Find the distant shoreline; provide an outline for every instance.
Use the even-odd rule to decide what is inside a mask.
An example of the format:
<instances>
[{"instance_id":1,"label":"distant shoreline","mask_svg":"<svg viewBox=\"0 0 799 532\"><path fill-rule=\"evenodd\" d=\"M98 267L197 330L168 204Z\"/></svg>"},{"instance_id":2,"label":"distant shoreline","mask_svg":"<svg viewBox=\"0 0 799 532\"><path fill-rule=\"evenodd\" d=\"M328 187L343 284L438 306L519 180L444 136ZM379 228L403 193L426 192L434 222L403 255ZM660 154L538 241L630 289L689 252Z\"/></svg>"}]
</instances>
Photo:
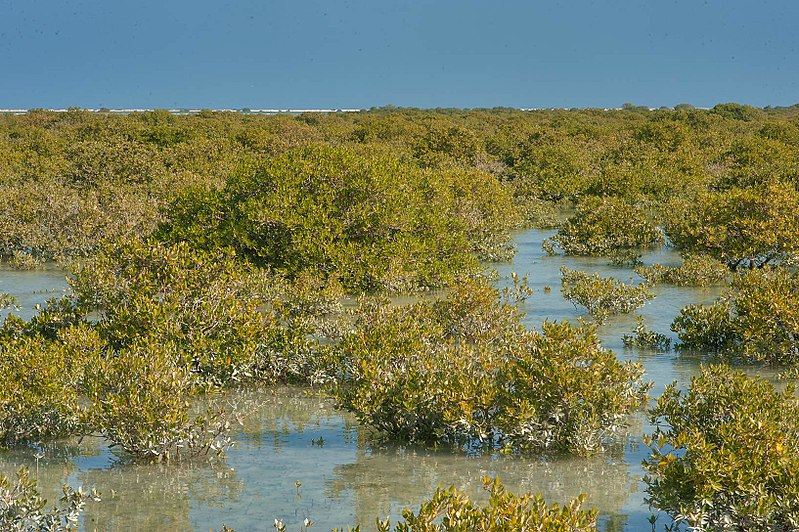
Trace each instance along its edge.
<instances>
[{"instance_id":1,"label":"distant shoreline","mask_svg":"<svg viewBox=\"0 0 799 532\"><path fill-rule=\"evenodd\" d=\"M348 113L365 111L362 109L247 109L203 109L183 108L165 109L172 114L185 115L198 114L204 111L221 112L228 112L244 114L262 114L266 115L283 114L324 113ZM141 112L149 112L161 109L153 108L79 108L79 110L97 113L120 114L129 114ZM19 115L26 114L32 110L24 109L0 109L0 114L12 114ZM63 108L56 108L52 109L35 109L53 112L67 112L71 109Z\"/></svg>"},{"instance_id":2,"label":"distant shoreline","mask_svg":"<svg viewBox=\"0 0 799 532\"><path fill-rule=\"evenodd\" d=\"M176 115L195 115L204 112L224 112L241 114L262 115L317 113L326 114L367 112L371 109L358 109L354 108L342 109L254 109L244 108L238 109L226 108L212 109L178 108L167 109L157 108L75 108L79 110L100 114L115 114L122 115L135 113L150 112L158 110L163 110ZM35 110L41 110L50 112L65 113L71 110L67 108L37 108L33 109L0 109L0 115L23 115ZM524 112L537 111L567 111L575 108L559 107L531 107L529 108L506 108ZM625 109L621 107L601 107L597 108L576 108L582 110L591 109L605 111L620 111ZM645 110L655 111L663 108L649 107ZM710 110L706 107L693 107L700 110ZM397 110L406 109L402 107L396 107ZM408 109L417 109L410 106Z\"/></svg>"}]
</instances>

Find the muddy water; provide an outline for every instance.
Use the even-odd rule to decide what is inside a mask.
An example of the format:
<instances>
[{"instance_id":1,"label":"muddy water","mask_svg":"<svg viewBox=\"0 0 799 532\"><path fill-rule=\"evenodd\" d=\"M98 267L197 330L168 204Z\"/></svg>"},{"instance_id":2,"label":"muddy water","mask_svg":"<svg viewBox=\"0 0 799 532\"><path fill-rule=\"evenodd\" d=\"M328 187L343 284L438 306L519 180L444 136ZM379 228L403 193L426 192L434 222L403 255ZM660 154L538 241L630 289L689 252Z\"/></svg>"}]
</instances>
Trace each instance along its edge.
<instances>
[{"instance_id":1,"label":"muddy water","mask_svg":"<svg viewBox=\"0 0 799 532\"><path fill-rule=\"evenodd\" d=\"M473 496L482 497L481 477L498 475L511 490L541 492L549 501L562 502L583 492L601 514L601 528L608 530L648 530L649 510L644 503L641 462L647 450L640 442L640 434L649 429L643 414L631 419L630 435L608 456L587 459L565 458L550 461L499 456L469 456L448 451L370 446L364 432L350 416L335 409L330 400L295 389L281 388L245 393L239 398L257 405L235 437L237 444L222 461L171 465L138 465L123 462L101 439L91 438L39 447L0 451L0 472L9 473L23 463L32 469L48 499L55 500L62 483L97 487L103 494L102 502L88 504L82 525L87 530L217 530L224 524L239 530L273 530L274 518L281 518L290 530L298 530L306 517L316 522L312 530L324 530L358 523L370 529L376 517L398 517L404 507L418 505L438 485L455 485ZM552 233L530 230L516 235L518 252L513 262L496 267L502 277L514 272L527 276L535 294L525 303L529 327L538 327L543 319L575 321L586 315L560 296L560 269L561 265L625 279L635 277L631 270L607 265L607 261L544 256L540 242ZM622 359L640 362L646 366L648 379L656 383L652 395L657 396L674 379L685 384L698 369L700 357L682 354L624 349L621 336L632 331L636 323L633 315L613 318L599 330L605 344ZM64 289L63 275L56 272L0 272L0 290L19 296L22 316L31 316L33 306ZM669 324L682 306L692 302L709 302L718 295L715 289L657 287L655 298L639 311L651 329L670 335ZM678 263L680 258L666 248L644 257L645 262Z\"/></svg>"}]
</instances>

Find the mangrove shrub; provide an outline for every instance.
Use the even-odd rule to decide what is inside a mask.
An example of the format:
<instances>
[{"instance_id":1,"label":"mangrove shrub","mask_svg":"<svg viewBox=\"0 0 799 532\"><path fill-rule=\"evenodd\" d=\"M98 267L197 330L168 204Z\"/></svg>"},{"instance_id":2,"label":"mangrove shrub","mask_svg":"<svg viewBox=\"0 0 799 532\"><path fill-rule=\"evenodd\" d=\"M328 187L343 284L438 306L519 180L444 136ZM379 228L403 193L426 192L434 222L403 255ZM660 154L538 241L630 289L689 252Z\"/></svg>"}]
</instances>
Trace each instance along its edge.
<instances>
[{"instance_id":1,"label":"mangrove shrub","mask_svg":"<svg viewBox=\"0 0 799 532\"><path fill-rule=\"evenodd\" d=\"M646 283L635 285L629 285L615 279L602 277L597 274L591 274L575 270L570 270L565 266L561 268L562 294L565 299L571 301L575 306L580 305L585 307L594 319L600 323L612 315L630 313L643 305L649 300L653 298L654 294Z\"/></svg>"},{"instance_id":2,"label":"mangrove shrub","mask_svg":"<svg viewBox=\"0 0 799 532\"><path fill-rule=\"evenodd\" d=\"M693 201L679 201L669 207L665 222L665 229L672 243L680 250L692 253L704 253L727 264L733 271L741 267L756 268L794 260L799 256L799 218L796 214L799 209L799 194L793 184L776 181L765 185L702 193Z\"/></svg>"},{"instance_id":3,"label":"mangrove shrub","mask_svg":"<svg viewBox=\"0 0 799 532\"><path fill-rule=\"evenodd\" d=\"M30 471L25 468L19 468L13 480L0 474L0 528L5 532L64 532L77 529L81 513L89 500L100 501L99 494L94 490L87 492L81 486L77 490L67 485L63 485L63 495L60 501L63 505L46 509L47 500L42 498L38 490L36 481L30 477Z\"/></svg>"},{"instance_id":4,"label":"mangrove shrub","mask_svg":"<svg viewBox=\"0 0 799 532\"><path fill-rule=\"evenodd\" d=\"M679 286L696 286L703 287L723 284L729 276L729 269L727 265L707 255L685 255L681 265L676 267L666 266L656 263L648 267L640 266L635 268L635 273L645 279L647 283L653 285L661 283Z\"/></svg>"},{"instance_id":5,"label":"mangrove shrub","mask_svg":"<svg viewBox=\"0 0 799 532\"><path fill-rule=\"evenodd\" d=\"M622 199L614 197L591 197L585 198L578 203L576 213L563 223L554 237L544 241L544 249L553 254L558 247L565 255L592 256L609 256L619 252L632 251L662 244L664 240L662 234L648 219L644 211Z\"/></svg>"},{"instance_id":6,"label":"mangrove shrub","mask_svg":"<svg viewBox=\"0 0 799 532\"><path fill-rule=\"evenodd\" d=\"M417 513L406 508L402 513L402 520L393 527L394 532L454 532L459 531L490 532L504 530L567 532L583 532L596 530L597 511L583 508L584 497L576 498L562 507L557 504L548 504L541 495L526 494L519 496L507 491L498 479L488 478L484 478L484 489L490 492L489 500L483 505L474 502L454 487L446 489L438 488L430 499L423 502ZM378 519L375 524L377 532L388 532L392 530L390 520L382 521ZM360 532L359 526L349 531Z\"/></svg>"},{"instance_id":7,"label":"mangrove shrub","mask_svg":"<svg viewBox=\"0 0 799 532\"><path fill-rule=\"evenodd\" d=\"M717 352L749 361L783 365L793 365L799 361L799 275L785 268L749 271L735 277L731 282L729 294L710 305L690 305L681 310L671 326L677 334L683 347Z\"/></svg>"},{"instance_id":8,"label":"mangrove shrub","mask_svg":"<svg viewBox=\"0 0 799 532\"><path fill-rule=\"evenodd\" d=\"M521 323L517 304L511 300L500 301L495 290L479 282L456 286L444 301L418 303L404 307L392 307L386 303L366 302L358 313L354 331L343 336L339 348L343 363L343 378L335 393L342 405L354 413L361 422L378 430L384 436L409 442L438 443L485 447L498 446L508 450L565 451L586 454L600 450L604 437L622 424L624 416L640 407L649 387L641 381L643 370L639 365L618 362L612 352L602 349L593 327L544 322L541 333L526 330Z\"/></svg>"},{"instance_id":9,"label":"mangrove shrub","mask_svg":"<svg viewBox=\"0 0 799 532\"><path fill-rule=\"evenodd\" d=\"M766 379L749 377L726 366L702 367L700 374L692 378L688 390L680 390L676 383L669 386L651 413L656 429L647 440L651 453L644 463L649 504L695 530L795 530L799 525L799 424L796 417L797 402L792 385L779 393Z\"/></svg>"},{"instance_id":10,"label":"mangrove shrub","mask_svg":"<svg viewBox=\"0 0 799 532\"><path fill-rule=\"evenodd\" d=\"M402 290L439 286L452 281L457 275L476 271L478 258L495 260L509 257L507 229L518 221L510 196L496 178L479 170L421 169L387 153L340 147L311 146L288 152L229 178L220 192L183 193L171 206L171 219L158 230L162 239L189 242L198 247L211 248L230 245L248 259L293 277L306 271L337 279L349 290Z\"/></svg>"}]
</instances>

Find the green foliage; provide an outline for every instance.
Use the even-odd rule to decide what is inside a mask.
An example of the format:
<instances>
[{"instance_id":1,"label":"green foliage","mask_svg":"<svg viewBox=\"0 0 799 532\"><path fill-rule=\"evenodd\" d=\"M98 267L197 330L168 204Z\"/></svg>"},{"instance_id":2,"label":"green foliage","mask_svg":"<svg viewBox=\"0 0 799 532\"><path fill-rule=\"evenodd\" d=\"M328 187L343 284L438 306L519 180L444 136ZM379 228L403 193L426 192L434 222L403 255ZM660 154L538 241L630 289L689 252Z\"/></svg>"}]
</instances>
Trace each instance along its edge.
<instances>
[{"instance_id":1,"label":"green foliage","mask_svg":"<svg viewBox=\"0 0 799 532\"><path fill-rule=\"evenodd\" d=\"M230 443L227 435L235 413L215 410L196 416L190 414L196 393L251 379L320 383L330 379L334 369L325 355L330 351L309 335L322 329L324 314L336 311L341 288L303 280L303 289L238 263L230 251L196 252L184 244L168 245L133 241L103 247L95 256L81 264L69 281L74 294L51 302L27 323L10 315L0 330L0 369L9 381L0 391L0 442L41 440L72 434L100 433L131 456L142 459L173 459L220 451ZM90 324L84 319L89 312L95 312Z\"/></svg>"},{"instance_id":2,"label":"green foliage","mask_svg":"<svg viewBox=\"0 0 799 532\"><path fill-rule=\"evenodd\" d=\"M797 184L797 174L799 170L799 157L793 138L779 138L790 132L784 128L789 124L769 124L762 128L758 135L747 136L735 141L727 152L723 154L725 164L729 167L729 172L713 184L715 188L723 189L737 187L741 188L764 185L777 180Z\"/></svg>"},{"instance_id":3,"label":"green foliage","mask_svg":"<svg viewBox=\"0 0 799 532\"><path fill-rule=\"evenodd\" d=\"M723 103L715 105L711 111L712 112L730 120L749 121L756 119L759 115L758 110L748 105L743 105L735 103Z\"/></svg>"},{"instance_id":4,"label":"green foliage","mask_svg":"<svg viewBox=\"0 0 799 532\"><path fill-rule=\"evenodd\" d=\"M644 462L649 504L696 530L793 530L799 526L799 425L796 418L797 400L792 386L779 393L763 378L750 378L725 366L702 367L701 374L692 379L688 390L682 391L674 384L670 385L651 412L652 422L658 424L654 434L646 439L652 453Z\"/></svg>"},{"instance_id":5,"label":"green foliage","mask_svg":"<svg viewBox=\"0 0 799 532\"><path fill-rule=\"evenodd\" d=\"M57 532L77 530L80 516L88 500L100 501L97 491L87 492L81 487L76 490L65 484L63 487L62 506L46 510L47 501L40 496L35 479L30 479L30 471L21 467L16 473L16 478L12 480L0 474L0 528L5 532Z\"/></svg>"},{"instance_id":6,"label":"green foliage","mask_svg":"<svg viewBox=\"0 0 799 532\"><path fill-rule=\"evenodd\" d=\"M175 364L181 357L175 351L176 347L151 338L144 338L135 344L99 361L88 368L86 395L91 404L86 415L88 425L108 439L115 446L135 457L146 460L164 460L188 458L213 452L219 454L232 443L228 435L232 418L222 410L211 410L192 419L190 414L191 400L194 390L194 380L186 368Z\"/></svg>"},{"instance_id":7,"label":"green foliage","mask_svg":"<svg viewBox=\"0 0 799 532\"><path fill-rule=\"evenodd\" d=\"M95 326L102 338L115 350L124 349L147 337L175 348L168 351L175 356L175 366L189 368L199 383L209 386L225 386L255 378L270 381L314 382L326 380L325 350L308 336L313 333L330 334L325 316L337 311L341 289L334 284L324 285L311 276L303 276L291 283L249 266L241 261L228 249L196 251L184 243L170 244L134 241L105 247L79 267L70 282L75 294L74 308L84 313L95 310L100 314Z\"/></svg>"},{"instance_id":8,"label":"green foliage","mask_svg":"<svg viewBox=\"0 0 799 532\"><path fill-rule=\"evenodd\" d=\"M406 508L402 513L402 519L393 528L394 532L480 532L525 531L579 532L596 530L597 520L597 510L583 508L585 497L581 496L562 506L547 503L541 495L526 494L519 496L507 491L498 478L484 477L484 488L490 495L486 505L475 503L453 486L447 489L437 488L432 497L423 502L417 513ZM393 529L390 519L382 520L377 517L374 528L378 532L389 532ZM281 520L275 518L274 527L279 532L286 532L286 528ZM361 532L361 526L347 527L347 532ZM306 530L312 526L307 518L301 529ZM224 525L222 531L232 531ZM339 532L343 529L337 528L332 532Z\"/></svg>"},{"instance_id":9,"label":"green foliage","mask_svg":"<svg viewBox=\"0 0 799 532\"><path fill-rule=\"evenodd\" d=\"M540 198L546 200L576 199L585 194L590 185L590 176L591 168L588 148L580 142L561 135L537 133L530 136L520 149L514 161L512 185L516 196Z\"/></svg>"},{"instance_id":10,"label":"green foliage","mask_svg":"<svg viewBox=\"0 0 799 532\"><path fill-rule=\"evenodd\" d=\"M511 256L507 231L518 220L509 195L495 178L477 170L422 170L380 150L369 152L341 147L310 146L264 162L251 171L231 177L219 194L205 192L184 194L173 206L178 215L158 231L163 239L190 241L193 245L210 248L230 244L248 258L294 277L308 270L338 279L348 290L399 290L440 286L452 281L456 275L476 271L476 258L495 260Z\"/></svg>"},{"instance_id":11,"label":"green foliage","mask_svg":"<svg viewBox=\"0 0 799 532\"><path fill-rule=\"evenodd\" d=\"M267 240L279 230L268 222L284 223L298 238L297 250L324 265L341 265L343 270L325 273L341 277L348 289L377 285L399 288L449 280L451 271L465 267L454 260L472 253L488 258L508 256L503 224L514 225L525 215L530 223L552 225L547 200L613 196L650 207L674 198L686 200L689 208L697 194L715 196L731 188L763 187L777 179L796 185L799 162L794 108L761 110L735 104L722 104L710 111L689 108L651 111L544 110L540 111L376 109L368 112L327 115L263 116L215 112L180 117L163 111L119 115L72 110L62 114L37 109L23 116L0 116L0 256L20 267L32 267L50 260L69 261L92 254L100 241L146 237L163 222L162 236L187 240L204 249L227 244L229 236L241 237L242 248L254 243L253 256L263 250L275 266L292 252L274 253L295 243L247 242L261 235ZM227 193L260 169L298 173L303 193L316 192L319 206L291 216L279 211L274 219ZM351 153L372 166L370 177L353 176L351 185L369 185L377 192L367 202L360 196L346 197L349 177L330 172L318 181L301 171L310 164L289 162L286 153L320 150ZM360 222L378 232L375 241L385 253L372 252L352 231L341 231L341 223L329 230L314 222L327 212L333 221ZM415 226L422 234L416 242L406 235L392 248L394 233L411 231L396 218L380 218L397 201L412 220L417 220L416 207L429 214ZM270 195L266 206L307 207L306 203L280 189L261 191L255 182L253 199ZM310 228L341 237L314 256ZM472 232L475 213L497 207L502 214ZM457 202L442 183L477 182ZM376 212L365 220L350 206L359 201ZM298 186L278 171L262 177ZM411 243L406 259L390 260ZM462 255L448 255L458 239ZM347 251L362 252L348 260ZM635 240L635 226L626 231ZM334 163L318 162L321 169Z\"/></svg>"},{"instance_id":12,"label":"green foliage","mask_svg":"<svg viewBox=\"0 0 799 532\"><path fill-rule=\"evenodd\" d=\"M498 446L510 450L591 453L601 449L604 437L620 426L624 415L640 407L649 387L641 382L643 371L639 365L619 363L612 352L601 349L594 328L587 326L574 327L566 323L543 323L543 333L527 331L521 324L515 296L506 292L504 301L498 301L496 292L484 284L470 284L455 286L445 300L418 303L405 307L393 307L381 302L364 302L358 313L354 331L345 335L338 347L342 358L344 376L334 393L344 407L354 412L358 419L388 437L413 442L470 446Z\"/></svg>"},{"instance_id":13,"label":"green foliage","mask_svg":"<svg viewBox=\"0 0 799 532\"><path fill-rule=\"evenodd\" d=\"M772 271L748 273L735 279L732 285L734 292L733 301L736 318L736 327L741 337L741 353L745 359L772 364L799 364L799 274L781 268Z\"/></svg>"},{"instance_id":14,"label":"green foliage","mask_svg":"<svg viewBox=\"0 0 799 532\"><path fill-rule=\"evenodd\" d=\"M0 339L10 337L25 335L29 337L40 337L44 339L53 340L59 339L59 334L65 329L82 324L86 324L85 313L77 306L74 296L70 294L57 298L50 298L43 308L40 304L35 306L36 313L29 321L21 320L12 314L8 315L0 328Z\"/></svg>"},{"instance_id":15,"label":"green foliage","mask_svg":"<svg viewBox=\"0 0 799 532\"><path fill-rule=\"evenodd\" d=\"M0 311L13 306L17 305L17 301L16 297L9 295L10 294L0 292Z\"/></svg>"},{"instance_id":16,"label":"green foliage","mask_svg":"<svg viewBox=\"0 0 799 532\"><path fill-rule=\"evenodd\" d=\"M546 201L531 197L521 198L517 197L515 200L517 207L520 211L520 215L522 220L521 225L525 227L529 227L541 229L552 229L557 226L559 209L559 204Z\"/></svg>"},{"instance_id":17,"label":"green foliage","mask_svg":"<svg viewBox=\"0 0 799 532\"><path fill-rule=\"evenodd\" d=\"M0 345L0 373L3 377L3 385L0 389L0 443L39 441L68 435L81 430L79 403L81 382L86 364L96 355L94 334L84 328L77 328L62 341L47 340L39 336L4 336Z\"/></svg>"},{"instance_id":18,"label":"green foliage","mask_svg":"<svg viewBox=\"0 0 799 532\"><path fill-rule=\"evenodd\" d=\"M734 349L740 342L740 338L736 330L734 319L726 302L718 301L710 305L692 304L683 308L675 318L671 327L673 331L678 333L679 341L678 348L714 352L726 352Z\"/></svg>"},{"instance_id":19,"label":"green foliage","mask_svg":"<svg viewBox=\"0 0 799 532\"><path fill-rule=\"evenodd\" d=\"M85 324L61 328L52 340L30 329L15 333L13 329L5 328L0 368L7 381L0 390L0 443L43 441L63 436L99 433L133 457L146 460L179 458L221 450L230 444L227 435L233 416L215 410L191 419L190 411L197 384L197 377L189 371L189 366L180 365L182 358L175 345L150 337L140 337L129 347L117 350L104 342L96 331Z\"/></svg>"},{"instance_id":20,"label":"green foliage","mask_svg":"<svg viewBox=\"0 0 799 532\"><path fill-rule=\"evenodd\" d=\"M649 284L653 285L661 283L679 286L695 286L704 287L724 284L729 275L729 269L726 264L706 255L686 255L683 259L683 263L677 267L665 266L657 263L648 267L640 266L635 268L635 273L642 277Z\"/></svg>"},{"instance_id":21,"label":"green foliage","mask_svg":"<svg viewBox=\"0 0 799 532\"><path fill-rule=\"evenodd\" d=\"M653 349L661 351L668 351L671 346L671 339L664 335L647 329L643 317L636 317L636 325L634 335L623 335L623 342L626 347L635 347L643 349Z\"/></svg>"},{"instance_id":22,"label":"green foliage","mask_svg":"<svg viewBox=\"0 0 799 532\"><path fill-rule=\"evenodd\" d=\"M502 530L543 530L557 532L571 532L596 530L596 511L582 509L583 498L578 498L561 507L556 504L550 505L539 495L526 495L518 496L506 491L498 479L484 478L485 487L490 493L490 498L485 506L474 503L466 496L453 487L445 490L439 488L428 501L424 502L418 512L414 513L406 509L403 513L403 521L395 526L395 532L431 531L469 531L488 532Z\"/></svg>"},{"instance_id":23,"label":"green foliage","mask_svg":"<svg viewBox=\"0 0 799 532\"><path fill-rule=\"evenodd\" d=\"M426 131L413 142L414 157L418 159L426 166L432 166L441 165L444 158L451 158L457 160L463 160L471 162L477 155L480 149L479 142L476 136L471 130L441 121L437 121L428 125Z\"/></svg>"},{"instance_id":24,"label":"green foliage","mask_svg":"<svg viewBox=\"0 0 799 532\"><path fill-rule=\"evenodd\" d=\"M593 318L601 323L612 315L630 313L644 305L649 300L655 297L647 283L632 286L612 278L605 278L598 275L569 269L565 266L561 268L562 294L564 298L572 302L575 306L580 305L586 308Z\"/></svg>"},{"instance_id":25,"label":"green foliage","mask_svg":"<svg viewBox=\"0 0 799 532\"><path fill-rule=\"evenodd\" d=\"M545 249L552 252L559 247L566 255L609 255L618 250L638 250L663 243L663 237L659 230L650 223L642 210L621 199L609 197L602 198L588 197L579 203L575 214L567 220L558 230L558 234L547 241Z\"/></svg>"},{"instance_id":26,"label":"green foliage","mask_svg":"<svg viewBox=\"0 0 799 532\"><path fill-rule=\"evenodd\" d=\"M521 530L532 531L574 532L596 530L597 515L595 510L587 510L583 508L584 496L575 499L563 506L548 503L539 495L515 495L507 491L499 480L486 477L484 481L484 489L490 492L490 498L484 506L476 503L454 487L446 489L438 488L430 499L423 502L417 513L405 508L402 520L394 526L394 532L487 532ZM390 532L391 522L376 520L376 531ZM348 528L351 532L360 532L360 527Z\"/></svg>"},{"instance_id":27,"label":"green foliage","mask_svg":"<svg viewBox=\"0 0 799 532\"><path fill-rule=\"evenodd\" d=\"M779 365L795 365L799 359L799 275L784 268L778 268L761 271L750 271L735 277L731 284L731 294L709 306L691 305L683 309L672 325L672 330L677 331L682 347L720 352L729 357L739 357L748 361Z\"/></svg>"},{"instance_id":28,"label":"green foliage","mask_svg":"<svg viewBox=\"0 0 799 532\"><path fill-rule=\"evenodd\" d=\"M22 181L7 184L0 182L0 256L24 268L31 268L44 261L65 261L91 253L101 240L111 238L130 238L135 235L152 232L158 218L158 202L134 187L126 185L112 186L108 182L89 191L52 177L50 179Z\"/></svg>"},{"instance_id":29,"label":"green foliage","mask_svg":"<svg viewBox=\"0 0 799 532\"><path fill-rule=\"evenodd\" d=\"M680 250L691 253L704 253L727 264L733 270L743 267L758 268L763 266L796 259L799 255L799 219L796 215L799 205L799 193L793 185L782 182L773 182L766 186L743 188L734 188L719 192L706 192L689 202L680 202L667 208L670 213L666 218L666 232L674 245Z\"/></svg>"},{"instance_id":30,"label":"green foliage","mask_svg":"<svg viewBox=\"0 0 799 532\"><path fill-rule=\"evenodd\" d=\"M189 367L201 379L211 384L221 385L244 378L255 362L258 344L269 324L270 316L259 312L260 299L251 291L249 271L236 261L234 255L228 251L202 252L194 251L185 244L169 245L133 241L107 246L77 268L70 284L75 294L77 307L86 312L97 310L101 313L96 327L102 338L114 348L121 349L135 344L140 338L150 336L165 345L174 344L177 365Z\"/></svg>"}]
</instances>

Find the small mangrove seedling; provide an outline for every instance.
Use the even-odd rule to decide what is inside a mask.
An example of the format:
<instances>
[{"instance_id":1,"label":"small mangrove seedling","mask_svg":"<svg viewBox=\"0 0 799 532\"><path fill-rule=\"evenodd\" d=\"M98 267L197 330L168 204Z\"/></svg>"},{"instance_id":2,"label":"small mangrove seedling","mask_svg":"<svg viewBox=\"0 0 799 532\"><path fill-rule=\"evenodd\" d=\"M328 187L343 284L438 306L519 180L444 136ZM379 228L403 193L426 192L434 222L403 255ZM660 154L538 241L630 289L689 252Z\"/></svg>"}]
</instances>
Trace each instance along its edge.
<instances>
[{"instance_id":1,"label":"small mangrove seedling","mask_svg":"<svg viewBox=\"0 0 799 532\"><path fill-rule=\"evenodd\" d=\"M664 335L647 329L644 318L640 316L636 318L636 326L633 335L624 334L623 339L624 347L635 347L643 349L652 349L666 351L670 349L671 345L671 339Z\"/></svg>"},{"instance_id":2,"label":"small mangrove seedling","mask_svg":"<svg viewBox=\"0 0 799 532\"><path fill-rule=\"evenodd\" d=\"M41 497L36 480L30 478L30 472L25 466L17 470L14 480L0 474L0 529L6 531L73 530L77 527L80 516L89 500L100 501L99 493L94 490L86 491L82 486L75 489L65 484L63 488L62 505L46 510L47 500Z\"/></svg>"},{"instance_id":3,"label":"small mangrove seedling","mask_svg":"<svg viewBox=\"0 0 799 532\"><path fill-rule=\"evenodd\" d=\"M562 287L562 294L564 298L572 302L575 306L580 305L586 308L591 315L600 324L612 315L629 313L644 305L649 300L655 297L648 284L629 285L615 279L602 277L597 274L591 274L562 267L561 271Z\"/></svg>"}]
</instances>

